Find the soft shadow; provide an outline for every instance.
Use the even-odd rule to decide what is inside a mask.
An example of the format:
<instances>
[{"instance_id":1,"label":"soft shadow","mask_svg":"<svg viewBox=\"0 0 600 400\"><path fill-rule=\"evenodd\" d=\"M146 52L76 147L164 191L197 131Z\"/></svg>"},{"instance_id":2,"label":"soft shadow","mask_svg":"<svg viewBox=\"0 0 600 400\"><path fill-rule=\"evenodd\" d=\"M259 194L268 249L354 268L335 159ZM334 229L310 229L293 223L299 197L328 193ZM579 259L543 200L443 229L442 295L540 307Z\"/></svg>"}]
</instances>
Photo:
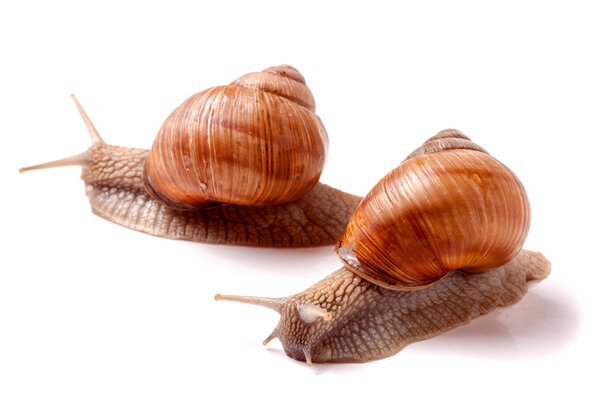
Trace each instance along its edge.
<instances>
[{"instance_id":1,"label":"soft shadow","mask_svg":"<svg viewBox=\"0 0 600 400\"><path fill-rule=\"evenodd\" d=\"M530 285L530 290L520 302L507 308L500 308L489 314L475 319L469 324L443 334L435 338L409 345L404 351L417 352L421 355L435 357L444 356L466 358L480 358L511 361L526 358L544 357L565 350L576 338L581 330L582 318L579 303L574 293L566 287L553 282L545 282L543 286ZM372 361L367 363L314 364L310 367L315 375L325 374L353 374L379 361ZM269 351L300 365L305 363L288 358L281 348L270 348ZM402 357L402 352L390 357Z\"/></svg>"},{"instance_id":2,"label":"soft shadow","mask_svg":"<svg viewBox=\"0 0 600 400\"><path fill-rule=\"evenodd\" d=\"M299 368L307 368L313 375L320 375L325 373L344 374L353 373L365 367L366 363L314 363L310 366L306 365L306 362L296 360L286 355L282 348L278 347L279 348L268 348L267 351L277 357L286 357L286 361L296 363Z\"/></svg>"},{"instance_id":3,"label":"soft shadow","mask_svg":"<svg viewBox=\"0 0 600 400\"><path fill-rule=\"evenodd\" d=\"M346 363L330 364L325 363L321 364L313 364L310 368L312 367L314 375L329 374L338 374L342 375L355 373L363 369L368 366L368 363Z\"/></svg>"},{"instance_id":4,"label":"soft shadow","mask_svg":"<svg viewBox=\"0 0 600 400\"><path fill-rule=\"evenodd\" d=\"M580 331L582 323L582 316L576 296L566 287L546 281L543 287L536 284L530 287L530 292L517 304L507 308L500 308L489 314L475 319L469 324L446 333L433 339L411 345L412 350L440 355L502 359L541 357L564 350L574 341Z\"/></svg>"},{"instance_id":5,"label":"soft shadow","mask_svg":"<svg viewBox=\"0 0 600 400\"><path fill-rule=\"evenodd\" d=\"M242 263L245 269L260 271L268 271L274 269L278 270L284 268L291 271L298 270L304 271L310 274L323 271L324 264L329 273L340 267L341 263L335 257L332 246L307 247L303 248L270 248L250 247L219 245L209 245L205 244L197 250L205 255L208 254L212 257L222 259L227 263L237 264Z\"/></svg>"}]
</instances>

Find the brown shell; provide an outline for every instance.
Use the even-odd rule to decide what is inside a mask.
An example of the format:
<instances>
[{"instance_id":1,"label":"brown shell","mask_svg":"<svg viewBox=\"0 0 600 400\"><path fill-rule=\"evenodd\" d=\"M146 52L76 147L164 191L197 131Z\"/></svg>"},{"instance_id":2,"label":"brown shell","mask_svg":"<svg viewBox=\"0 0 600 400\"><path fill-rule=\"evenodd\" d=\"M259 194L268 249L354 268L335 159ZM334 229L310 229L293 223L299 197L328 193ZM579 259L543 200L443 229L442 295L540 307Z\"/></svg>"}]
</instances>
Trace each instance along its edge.
<instances>
[{"instance_id":1,"label":"brown shell","mask_svg":"<svg viewBox=\"0 0 600 400\"><path fill-rule=\"evenodd\" d=\"M165 120L156 137L145 165L145 183L149 192L169 206L180 208L198 208L214 202L248 205L269 205L291 202L309 192L318 181L325 161L328 145L327 134L320 119L315 113L314 99L301 74L292 66L282 65L242 76L230 85L215 87L193 95L182 104Z\"/></svg>"},{"instance_id":2,"label":"brown shell","mask_svg":"<svg viewBox=\"0 0 600 400\"><path fill-rule=\"evenodd\" d=\"M459 132L449 129L433 137L381 180L365 197L351 218L345 233L336 246L335 252L349 269L366 279L383 287L394 289L417 289L431 284L458 268L474 272L481 272L503 265L512 259L522 247L529 229L530 211L528 199L522 184L513 172Z\"/></svg>"}]
</instances>

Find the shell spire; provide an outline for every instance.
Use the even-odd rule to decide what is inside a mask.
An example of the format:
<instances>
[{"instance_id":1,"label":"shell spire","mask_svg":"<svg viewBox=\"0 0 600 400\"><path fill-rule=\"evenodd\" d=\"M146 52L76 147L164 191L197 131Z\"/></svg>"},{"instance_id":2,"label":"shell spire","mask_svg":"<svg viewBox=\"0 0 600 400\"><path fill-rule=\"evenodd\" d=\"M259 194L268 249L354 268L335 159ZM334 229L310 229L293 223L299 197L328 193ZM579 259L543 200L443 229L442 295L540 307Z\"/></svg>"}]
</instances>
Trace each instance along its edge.
<instances>
[{"instance_id":1,"label":"shell spire","mask_svg":"<svg viewBox=\"0 0 600 400\"><path fill-rule=\"evenodd\" d=\"M447 129L441 131L426 141L418 148L410 154L405 160L421 155L447 150L452 150L463 149L479 151L484 153L489 154L485 149L473 142L468 137L458 130L454 129Z\"/></svg>"},{"instance_id":2,"label":"shell spire","mask_svg":"<svg viewBox=\"0 0 600 400\"><path fill-rule=\"evenodd\" d=\"M293 102L303 106L314 112L316 111L315 101L311 91L306 85L306 81L297 69L290 65L279 65L281 66L267 68L261 72L254 72L246 74L232 82L232 85L236 85L255 90L271 93L287 99Z\"/></svg>"}]
</instances>

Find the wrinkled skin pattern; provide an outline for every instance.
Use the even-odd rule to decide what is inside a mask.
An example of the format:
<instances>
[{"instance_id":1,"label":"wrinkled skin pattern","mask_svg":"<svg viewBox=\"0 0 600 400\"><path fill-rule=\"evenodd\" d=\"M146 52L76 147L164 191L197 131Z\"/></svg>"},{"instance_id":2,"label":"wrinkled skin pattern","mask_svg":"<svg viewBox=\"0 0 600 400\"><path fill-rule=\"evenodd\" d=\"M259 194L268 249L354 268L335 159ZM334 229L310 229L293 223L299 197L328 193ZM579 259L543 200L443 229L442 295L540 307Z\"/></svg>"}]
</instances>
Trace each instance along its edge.
<instances>
[{"instance_id":1,"label":"wrinkled skin pattern","mask_svg":"<svg viewBox=\"0 0 600 400\"><path fill-rule=\"evenodd\" d=\"M499 307L511 305L520 300L527 291L527 281L544 279L550 272L550 262L540 253L522 250L517 257L502 267L479 274L456 271L432 286L417 290L399 291L381 288L363 279L343 267L305 291L281 300L284 304L281 313L281 319L272 336L280 339L287 354L297 360L306 361L308 356L314 362L362 362L388 357L398 352L410 343L432 337L464 324ZM298 317L298 308L307 301L331 313L333 318L329 321L318 319L313 323L305 323Z\"/></svg>"},{"instance_id":2,"label":"wrinkled skin pattern","mask_svg":"<svg viewBox=\"0 0 600 400\"><path fill-rule=\"evenodd\" d=\"M318 183L311 192L296 201L281 205L257 207L222 204L195 211L176 210L168 207L148 195L143 182L143 166L149 150L108 145L103 143L92 146L87 152L87 165L83 166L82 177L86 184L86 191L94 213L106 219L135 230L163 237L209 243L272 247L293 247L333 245L343 233L349 219L361 198Z\"/></svg>"}]
</instances>

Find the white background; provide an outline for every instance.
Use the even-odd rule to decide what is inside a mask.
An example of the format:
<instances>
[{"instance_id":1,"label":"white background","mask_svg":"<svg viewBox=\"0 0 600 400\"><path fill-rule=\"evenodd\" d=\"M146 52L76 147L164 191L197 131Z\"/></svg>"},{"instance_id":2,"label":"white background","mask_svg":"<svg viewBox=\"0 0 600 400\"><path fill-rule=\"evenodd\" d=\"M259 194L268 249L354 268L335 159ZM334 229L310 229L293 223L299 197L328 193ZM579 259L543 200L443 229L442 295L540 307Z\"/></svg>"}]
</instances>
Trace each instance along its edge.
<instances>
[{"instance_id":1,"label":"white background","mask_svg":"<svg viewBox=\"0 0 600 400\"><path fill-rule=\"evenodd\" d=\"M261 2L139 2L3 2L0 8L0 100L2 237L0 267L0 399L187 399L210 398L414 398L521 398L526 395L597 399L598 319L598 150L600 130L600 13L593 1L411 2ZM232 81L243 74L284 63L298 67L316 96L317 110L330 135L330 154L321 181L361 196L423 141L443 128L458 128L514 170L527 188L532 207L532 225L525 247L543 252L554 264L550 278L534 286L523 301L435 339L420 342L385 360L363 364L315 365L311 368L286 356L276 339L265 348L260 344L279 320L271 310L212 300L215 293L281 296L299 292L340 266L330 248L275 250L196 244L160 239L128 230L91 215L77 167L18 174L18 167L79 153L89 146L89 138L68 94L75 92L108 143L148 148L159 126L172 109L194 92Z\"/></svg>"}]
</instances>

